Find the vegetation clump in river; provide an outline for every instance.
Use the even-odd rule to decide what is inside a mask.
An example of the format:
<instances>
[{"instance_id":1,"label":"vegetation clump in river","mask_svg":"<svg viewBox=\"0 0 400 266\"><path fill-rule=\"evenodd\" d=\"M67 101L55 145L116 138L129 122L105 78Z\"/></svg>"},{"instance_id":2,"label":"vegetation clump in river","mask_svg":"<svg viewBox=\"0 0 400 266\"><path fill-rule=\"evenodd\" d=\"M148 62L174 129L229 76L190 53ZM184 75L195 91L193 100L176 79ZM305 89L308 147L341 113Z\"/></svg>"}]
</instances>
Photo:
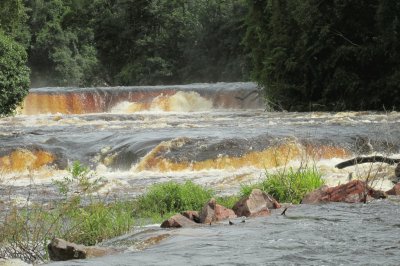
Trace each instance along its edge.
<instances>
[{"instance_id":1,"label":"vegetation clump in river","mask_svg":"<svg viewBox=\"0 0 400 266\"><path fill-rule=\"evenodd\" d=\"M324 181L320 173L314 168L302 168L296 169L290 168L272 174L266 173L266 178L257 183L241 185L241 194L244 196L248 196L254 188L258 188L270 195L280 202L288 202L296 204L299 204L304 196L308 193L324 185Z\"/></svg>"}]
</instances>

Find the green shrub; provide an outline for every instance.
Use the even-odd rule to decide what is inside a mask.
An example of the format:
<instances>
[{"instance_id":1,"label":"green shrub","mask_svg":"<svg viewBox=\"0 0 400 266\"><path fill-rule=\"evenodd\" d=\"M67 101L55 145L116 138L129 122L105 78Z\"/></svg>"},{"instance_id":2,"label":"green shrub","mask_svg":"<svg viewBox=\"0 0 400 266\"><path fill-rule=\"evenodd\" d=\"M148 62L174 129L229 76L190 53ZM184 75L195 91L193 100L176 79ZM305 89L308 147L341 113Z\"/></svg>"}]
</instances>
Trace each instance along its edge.
<instances>
[{"instance_id":1,"label":"green shrub","mask_svg":"<svg viewBox=\"0 0 400 266\"><path fill-rule=\"evenodd\" d=\"M12 114L28 93L29 87L29 70L26 65L27 59L27 55L23 47L11 39L6 36L0 31L0 116L8 115Z\"/></svg>"},{"instance_id":2,"label":"green shrub","mask_svg":"<svg viewBox=\"0 0 400 266\"><path fill-rule=\"evenodd\" d=\"M322 186L325 183L320 174L315 168L299 169L295 170L290 167L287 171L283 171L272 174L266 173L266 178L260 182L254 184L242 185L241 190L241 196L248 196L254 188L258 188L271 195L280 202L290 202L296 204L300 203L304 195Z\"/></svg>"},{"instance_id":3,"label":"green shrub","mask_svg":"<svg viewBox=\"0 0 400 266\"><path fill-rule=\"evenodd\" d=\"M135 216L154 218L158 221L173 214L187 210L200 210L209 199L214 196L214 192L199 185L197 185L190 181L186 181L185 183L181 184L174 182L169 182L152 185L145 194L139 197L136 203Z\"/></svg>"},{"instance_id":4,"label":"green shrub","mask_svg":"<svg viewBox=\"0 0 400 266\"><path fill-rule=\"evenodd\" d=\"M228 208L232 209L235 204L240 200L240 197L236 195L229 195L231 196L226 196L218 197L216 198L216 202L221 205L227 208Z\"/></svg>"},{"instance_id":5,"label":"green shrub","mask_svg":"<svg viewBox=\"0 0 400 266\"><path fill-rule=\"evenodd\" d=\"M103 179L98 177L84 165L76 161L69 169L69 175L62 180L54 182L63 198L57 201L51 202L50 205L37 203L20 208L12 207L5 215L4 222L0 224L0 257L19 258L30 263L44 262L47 258L46 251L46 244L54 237L59 237L77 243L87 245L93 245L106 239L121 235L131 230L134 223L132 202L120 199L113 202L107 202L106 198L95 195L96 190L103 184Z\"/></svg>"}]
</instances>

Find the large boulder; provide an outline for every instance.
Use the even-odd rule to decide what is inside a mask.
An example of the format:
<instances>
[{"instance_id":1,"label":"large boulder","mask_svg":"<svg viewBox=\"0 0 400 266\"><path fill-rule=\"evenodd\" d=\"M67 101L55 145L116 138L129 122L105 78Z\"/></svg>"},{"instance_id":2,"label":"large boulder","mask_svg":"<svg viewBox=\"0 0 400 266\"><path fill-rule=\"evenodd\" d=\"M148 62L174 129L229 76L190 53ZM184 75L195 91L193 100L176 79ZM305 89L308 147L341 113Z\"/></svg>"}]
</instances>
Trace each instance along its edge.
<instances>
[{"instance_id":1,"label":"large boulder","mask_svg":"<svg viewBox=\"0 0 400 266\"><path fill-rule=\"evenodd\" d=\"M375 190L366 185L365 182L358 180L354 180L348 183L334 187L330 187L324 186L307 194L302 200L302 204L314 204L328 202L343 202L352 203L363 202L367 201L372 198L385 198L386 194L381 191Z\"/></svg>"},{"instance_id":2,"label":"large boulder","mask_svg":"<svg viewBox=\"0 0 400 266\"><path fill-rule=\"evenodd\" d=\"M400 182L396 184L396 186L395 184L393 188L387 191L386 192L387 195L400 195Z\"/></svg>"},{"instance_id":3,"label":"large boulder","mask_svg":"<svg viewBox=\"0 0 400 266\"><path fill-rule=\"evenodd\" d=\"M236 218L234 211L216 203L216 201L213 197L210 201L205 204L200 213L200 222L203 223L208 224L214 222L223 220L231 218Z\"/></svg>"},{"instance_id":4,"label":"large boulder","mask_svg":"<svg viewBox=\"0 0 400 266\"><path fill-rule=\"evenodd\" d=\"M200 219L199 212L197 211L183 211L185 212L180 213L184 216L190 220L191 220L197 223L200 223Z\"/></svg>"},{"instance_id":5,"label":"large boulder","mask_svg":"<svg viewBox=\"0 0 400 266\"><path fill-rule=\"evenodd\" d=\"M191 227L197 226L199 225L195 222L186 217L181 214L177 214L166 220L161 224L161 228L172 228Z\"/></svg>"},{"instance_id":6,"label":"large boulder","mask_svg":"<svg viewBox=\"0 0 400 266\"><path fill-rule=\"evenodd\" d=\"M103 256L115 254L121 252L121 250L110 248L99 247L93 246L86 246L73 243L58 238L54 238L48 245L49 256L51 260L56 261L63 261L75 259L83 259Z\"/></svg>"},{"instance_id":7,"label":"large boulder","mask_svg":"<svg viewBox=\"0 0 400 266\"><path fill-rule=\"evenodd\" d=\"M236 215L240 217L243 216L249 217L252 216L266 216L270 214L270 209L280 208L280 204L271 196L264 192L259 189L253 189L251 193L248 197L243 198L236 203L233 209Z\"/></svg>"}]
</instances>

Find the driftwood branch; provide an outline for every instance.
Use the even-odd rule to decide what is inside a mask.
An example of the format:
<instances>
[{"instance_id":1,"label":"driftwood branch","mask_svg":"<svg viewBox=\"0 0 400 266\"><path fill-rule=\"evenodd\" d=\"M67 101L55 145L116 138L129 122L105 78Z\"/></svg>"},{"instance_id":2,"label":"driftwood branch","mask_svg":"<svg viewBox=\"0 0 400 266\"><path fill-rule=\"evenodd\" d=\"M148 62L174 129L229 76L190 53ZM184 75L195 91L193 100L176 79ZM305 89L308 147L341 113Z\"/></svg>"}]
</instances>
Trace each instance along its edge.
<instances>
[{"instance_id":1,"label":"driftwood branch","mask_svg":"<svg viewBox=\"0 0 400 266\"><path fill-rule=\"evenodd\" d=\"M357 164L370 163L374 163L378 162L390 164L391 165L398 164L400 163L400 159L397 159L380 156L370 156L368 157L357 157L350 160L345 161L336 165L335 167L339 169L342 169L346 167L352 166Z\"/></svg>"}]
</instances>

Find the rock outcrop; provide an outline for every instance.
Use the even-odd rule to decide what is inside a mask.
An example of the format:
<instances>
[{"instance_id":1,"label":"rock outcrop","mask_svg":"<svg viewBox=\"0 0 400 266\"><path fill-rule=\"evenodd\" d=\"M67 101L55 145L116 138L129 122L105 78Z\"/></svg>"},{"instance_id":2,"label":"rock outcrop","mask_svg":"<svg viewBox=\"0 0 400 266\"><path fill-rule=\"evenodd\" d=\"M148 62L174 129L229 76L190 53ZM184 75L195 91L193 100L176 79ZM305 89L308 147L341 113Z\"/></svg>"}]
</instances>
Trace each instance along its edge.
<instances>
[{"instance_id":1,"label":"rock outcrop","mask_svg":"<svg viewBox=\"0 0 400 266\"><path fill-rule=\"evenodd\" d=\"M194 227L200 225L181 214L177 214L166 220L161 224L161 228L173 228L190 227Z\"/></svg>"},{"instance_id":2,"label":"rock outcrop","mask_svg":"<svg viewBox=\"0 0 400 266\"><path fill-rule=\"evenodd\" d=\"M199 212L195 211L184 211L186 212L182 212L181 214L190 220L191 220L197 223L200 223L200 219Z\"/></svg>"},{"instance_id":3,"label":"rock outcrop","mask_svg":"<svg viewBox=\"0 0 400 266\"><path fill-rule=\"evenodd\" d=\"M270 209L280 208L280 205L273 197L258 189L254 189L249 196L241 199L240 201L236 203L233 209L236 215L240 217L241 216L251 217L258 216L266 216L270 214Z\"/></svg>"},{"instance_id":4,"label":"rock outcrop","mask_svg":"<svg viewBox=\"0 0 400 266\"><path fill-rule=\"evenodd\" d=\"M210 201L205 204L201 212L200 213L200 222L206 224L231 218L236 218L235 212L234 211L216 203L216 201L213 197Z\"/></svg>"},{"instance_id":5,"label":"rock outcrop","mask_svg":"<svg viewBox=\"0 0 400 266\"><path fill-rule=\"evenodd\" d=\"M302 200L302 204L314 204L328 202L345 202L350 203L365 202L373 198L385 198L386 194L381 191L375 190L366 185L365 182L358 180L354 180L348 183L334 187L330 187L324 186L307 194Z\"/></svg>"},{"instance_id":6,"label":"rock outcrop","mask_svg":"<svg viewBox=\"0 0 400 266\"><path fill-rule=\"evenodd\" d=\"M49 256L51 260L56 261L63 261L75 259L83 259L103 256L116 254L122 251L111 248L98 247L94 246L86 246L73 243L58 238L54 238L48 246Z\"/></svg>"}]
</instances>

